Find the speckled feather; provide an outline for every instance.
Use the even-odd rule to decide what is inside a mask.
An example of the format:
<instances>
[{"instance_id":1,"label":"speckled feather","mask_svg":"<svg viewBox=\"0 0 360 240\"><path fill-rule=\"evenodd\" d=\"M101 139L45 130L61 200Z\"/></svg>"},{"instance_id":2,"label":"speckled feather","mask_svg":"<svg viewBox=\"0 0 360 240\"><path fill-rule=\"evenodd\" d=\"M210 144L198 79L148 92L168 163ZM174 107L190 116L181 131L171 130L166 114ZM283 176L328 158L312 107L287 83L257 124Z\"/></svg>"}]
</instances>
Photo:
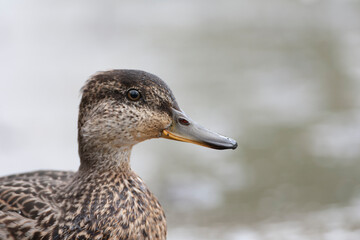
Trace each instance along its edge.
<instances>
[{"instance_id":1,"label":"speckled feather","mask_svg":"<svg viewBox=\"0 0 360 240\"><path fill-rule=\"evenodd\" d=\"M41 171L15 175L0 178L0 239L54 239L139 239L166 239L166 222L164 213L158 201L143 182L130 168L130 154L133 145L144 140L160 136L160 131L171 124L171 113L170 108L179 108L170 90L163 81L151 74L142 71L132 70L114 70L99 73L90 78L82 89L83 93L79 112L78 131L79 153L81 163L78 172ZM126 96L128 89L137 89L141 94L142 98L138 101L130 101Z\"/></svg>"}]
</instances>

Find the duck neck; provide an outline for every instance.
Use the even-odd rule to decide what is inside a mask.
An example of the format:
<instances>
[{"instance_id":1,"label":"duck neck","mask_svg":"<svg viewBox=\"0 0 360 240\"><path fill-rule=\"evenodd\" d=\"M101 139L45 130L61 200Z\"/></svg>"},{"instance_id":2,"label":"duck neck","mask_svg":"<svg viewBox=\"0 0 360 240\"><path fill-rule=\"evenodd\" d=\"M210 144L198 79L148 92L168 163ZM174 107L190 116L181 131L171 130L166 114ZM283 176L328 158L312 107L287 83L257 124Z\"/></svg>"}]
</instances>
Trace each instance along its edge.
<instances>
[{"instance_id":1,"label":"duck neck","mask_svg":"<svg viewBox=\"0 0 360 240\"><path fill-rule=\"evenodd\" d=\"M83 144L79 139L79 147L80 165L79 172L87 172L92 171L103 172L111 170L112 171L126 172L131 171L130 164L130 158L132 147L131 145L127 146L114 146L111 144L107 144L98 146L86 144Z\"/></svg>"}]
</instances>

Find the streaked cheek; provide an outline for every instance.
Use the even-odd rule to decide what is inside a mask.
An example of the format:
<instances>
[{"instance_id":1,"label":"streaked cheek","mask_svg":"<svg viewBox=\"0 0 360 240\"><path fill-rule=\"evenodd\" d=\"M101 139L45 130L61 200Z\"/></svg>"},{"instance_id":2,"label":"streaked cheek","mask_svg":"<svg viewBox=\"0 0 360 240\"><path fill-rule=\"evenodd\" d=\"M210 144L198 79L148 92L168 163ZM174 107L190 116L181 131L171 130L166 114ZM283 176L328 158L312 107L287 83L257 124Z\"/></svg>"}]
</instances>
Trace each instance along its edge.
<instances>
[{"instance_id":1,"label":"streaked cheek","mask_svg":"<svg viewBox=\"0 0 360 240\"><path fill-rule=\"evenodd\" d=\"M148 111L146 114L146 118L142 119L142 122L137 125L136 130L136 137L139 139L143 139L159 137L159 133L164 129L170 125L172 120L168 115L168 114L157 112L152 111Z\"/></svg>"}]
</instances>

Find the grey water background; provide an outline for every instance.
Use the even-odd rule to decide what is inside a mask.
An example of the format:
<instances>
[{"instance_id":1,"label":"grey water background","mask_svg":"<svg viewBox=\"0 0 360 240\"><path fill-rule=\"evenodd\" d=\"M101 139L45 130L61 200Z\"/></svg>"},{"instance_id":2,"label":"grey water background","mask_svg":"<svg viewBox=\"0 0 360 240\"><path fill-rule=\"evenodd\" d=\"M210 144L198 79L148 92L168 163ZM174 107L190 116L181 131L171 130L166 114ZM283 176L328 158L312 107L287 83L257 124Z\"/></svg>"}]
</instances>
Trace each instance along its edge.
<instances>
[{"instance_id":1,"label":"grey water background","mask_svg":"<svg viewBox=\"0 0 360 240\"><path fill-rule=\"evenodd\" d=\"M0 2L0 147L1 175L43 169L76 170L78 166L76 131L77 112L80 99L79 90L87 78L97 71L118 68L130 68L146 70L161 77L170 85L182 109L196 121L213 130L237 139L240 146L234 151L217 151L179 142L163 140L151 140L135 146L132 156L132 168L142 177L159 199L168 215L168 239L280 240L321 239L327 240L360 239L360 0L319 0L165 1L48 1L4 1Z\"/></svg>"}]
</instances>

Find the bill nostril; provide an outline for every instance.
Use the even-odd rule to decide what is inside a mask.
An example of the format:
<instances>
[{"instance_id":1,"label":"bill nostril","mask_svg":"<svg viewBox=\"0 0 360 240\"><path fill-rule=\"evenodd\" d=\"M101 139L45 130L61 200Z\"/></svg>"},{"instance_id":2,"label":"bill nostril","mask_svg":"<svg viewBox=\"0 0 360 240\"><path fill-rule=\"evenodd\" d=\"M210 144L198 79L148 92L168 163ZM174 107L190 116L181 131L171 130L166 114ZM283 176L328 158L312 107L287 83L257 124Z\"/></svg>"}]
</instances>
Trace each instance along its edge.
<instances>
[{"instance_id":1,"label":"bill nostril","mask_svg":"<svg viewBox=\"0 0 360 240\"><path fill-rule=\"evenodd\" d=\"M189 121L187 121L187 120L183 118L179 118L178 121L179 123L186 126L190 125Z\"/></svg>"}]
</instances>

